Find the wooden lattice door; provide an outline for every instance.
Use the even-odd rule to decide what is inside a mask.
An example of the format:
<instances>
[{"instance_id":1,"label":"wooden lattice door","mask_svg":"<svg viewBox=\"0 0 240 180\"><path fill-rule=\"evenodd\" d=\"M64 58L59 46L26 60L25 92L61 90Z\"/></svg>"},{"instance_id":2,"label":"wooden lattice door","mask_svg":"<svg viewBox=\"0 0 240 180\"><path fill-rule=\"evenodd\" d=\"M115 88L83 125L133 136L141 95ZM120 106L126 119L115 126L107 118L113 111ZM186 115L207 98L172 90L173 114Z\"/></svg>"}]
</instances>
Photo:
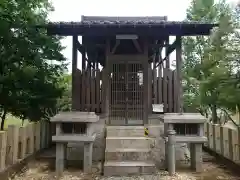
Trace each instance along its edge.
<instances>
[{"instance_id":1,"label":"wooden lattice door","mask_svg":"<svg viewBox=\"0 0 240 180\"><path fill-rule=\"evenodd\" d=\"M115 125L143 125L143 113L144 109L143 98L144 100L143 91L143 67L141 63L127 61L123 62L119 62L111 64L110 87L110 97L109 112L109 116L110 124Z\"/></svg>"}]
</instances>

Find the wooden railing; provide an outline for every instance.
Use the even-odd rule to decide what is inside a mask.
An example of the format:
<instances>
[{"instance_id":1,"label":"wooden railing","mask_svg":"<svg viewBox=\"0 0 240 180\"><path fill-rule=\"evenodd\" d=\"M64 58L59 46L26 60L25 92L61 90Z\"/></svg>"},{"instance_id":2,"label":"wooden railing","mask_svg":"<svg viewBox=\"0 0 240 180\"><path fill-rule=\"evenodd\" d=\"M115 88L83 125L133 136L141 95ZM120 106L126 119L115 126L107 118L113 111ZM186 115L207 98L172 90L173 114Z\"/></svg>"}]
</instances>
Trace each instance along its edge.
<instances>
[{"instance_id":1,"label":"wooden railing","mask_svg":"<svg viewBox=\"0 0 240 180\"><path fill-rule=\"evenodd\" d=\"M98 113L101 113L104 108L104 102L103 90L104 84L102 84L102 77L103 71L97 70L90 70L82 71L78 70L77 73L76 83L74 86L76 94L74 95L73 100L76 104L77 110L84 111L90 111ZM149 91L151 99L150 100L152 104L164 104L165 112L176 112L177 108L177 98L175 89L177 85L176 80L176 71L169 69L162 69L164 75L157 74L155 70L151 70L150 77L152 83L152 87L150 83L150 89Z\"/></svg>"},{"instance_id":2,"label":"wooden railing","mask_svg":"<svg viewBox=\"0 0 240 180\"><path fill-rule=\"evenodd\" d=\"M233 129L219 125L215 125L210 123L206 123L205 126L205 135L208 139L208 144L207 142L204 146L217 153L217 154L221 155L226 158L239 165L240 161L240 128Z\"/></svg>"},{"instance_id":3,"label":"wooden railing","mask_svg":"<svg viewBox=\"0 0 240 180\"><path fill-rule=\"evenodd\" d=\"M23 160L29 156L34 154L42 149L48 148L50 145L51 138L49 128L50 127L48 122L43 121L41 122L33 123L29 123L28 125L21 127L17 125L9 125L6 131L0 131L0 172L2 172L13 165Z\"/></svg>"},{"instance_id":4,"label":"wooden railing","mask_svg":"<svg viewBox=\"0 0 240 180\"><path fill-rule=\"evenodd\" d=\"M102 71L98 70L91 70L81 71L79 70L77 74L77 82L76 80L75 88L77 88L76 95L74 96L78 99L73 99L73 101L76 101L76 106L78 110L83 111L87 111L100 113L101 112L103 107L101 106L103 105L102 100L102 90L101 77Z\"/></svg>"},{"instance_id":5,"label":"wooden railing","mask_svg":"<svg viewBox=\"0 0 240 180\"><path fill-rule=\"evenodd\" d=\"M176 112L177 110L177 100L176 91L175 91L177 86L176 79L176 72L175 70L167 69L162 69L163 73L163 75L161 76L153 70L152 71L152 77L150 77L152 80L152 104L164 104L164 111L167 112Z\"/></svg>"}]
</instances>

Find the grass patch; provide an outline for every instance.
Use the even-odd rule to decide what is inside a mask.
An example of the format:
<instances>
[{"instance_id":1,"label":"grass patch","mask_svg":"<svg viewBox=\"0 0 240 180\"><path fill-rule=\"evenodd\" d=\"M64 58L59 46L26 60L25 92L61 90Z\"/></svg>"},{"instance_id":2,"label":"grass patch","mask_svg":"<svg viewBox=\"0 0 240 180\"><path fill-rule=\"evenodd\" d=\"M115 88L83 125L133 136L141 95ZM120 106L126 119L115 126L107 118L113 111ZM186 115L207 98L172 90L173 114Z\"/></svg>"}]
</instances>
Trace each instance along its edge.
<instances>
[{"instance_id":1,"label":"grass patch","mask_svg":"<svg viewBox=\"0 0 240 180\"><path fill-rule=\"evenodd\" d=\"M10 125L17 125L22 126L22 120L19 118L10 114L8 114L5 121L4 125L4 129L8 129L6 128ZM24 125L23 123L24 126L28 124L30 122L28 120L24 120ZM1 119L0 121L1 123Z\"/></svg>"}]
</instances>

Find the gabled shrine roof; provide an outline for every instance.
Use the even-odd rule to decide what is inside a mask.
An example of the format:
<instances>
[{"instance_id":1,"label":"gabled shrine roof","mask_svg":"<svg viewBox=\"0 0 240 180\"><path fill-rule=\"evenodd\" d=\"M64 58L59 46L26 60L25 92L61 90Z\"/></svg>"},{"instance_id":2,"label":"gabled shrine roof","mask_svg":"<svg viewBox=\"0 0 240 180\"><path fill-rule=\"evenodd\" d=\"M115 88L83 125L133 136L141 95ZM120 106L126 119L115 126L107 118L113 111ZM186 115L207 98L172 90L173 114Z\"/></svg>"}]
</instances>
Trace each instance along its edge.
<instances>
[{"instance_id":1,"label":"gabled shrine roof","mask_svg":"<svg viewBox=\"0 0 240 180\"><path fill-rule=\"evenodd\" d=\"M138 17L125 17L103 16L82 16L82 21L76 22L52 22L46 25L47 29L49 34L56 35L61 35L68 36L76 34L80 35L95 36L109 36L117 34L130 34L132 33L142 35L152 36L171 35L191 36L192 35L209 35L212 28L218 25L216 24L205 23L197 22L175 21L167 21L167 16L160 16Z\"/></svg>"},{"instance_id":2,"label":"gabled shrine roof","mask_svg":"<svg viewBox=\"0 0 240 180\"><path fill-rule=\"evenodd\" d=\"M167 16L150 16L136 17L138 16L132 17L128 16L130 17L124 16L126 17L110 16L82 16L82 18L81 23L84 24L89 24L87 25L93 24L91 25L98 24L116 24L120 25L127 24L153 24L162 23L167 21Z\"/></svg>"}]
</instances>

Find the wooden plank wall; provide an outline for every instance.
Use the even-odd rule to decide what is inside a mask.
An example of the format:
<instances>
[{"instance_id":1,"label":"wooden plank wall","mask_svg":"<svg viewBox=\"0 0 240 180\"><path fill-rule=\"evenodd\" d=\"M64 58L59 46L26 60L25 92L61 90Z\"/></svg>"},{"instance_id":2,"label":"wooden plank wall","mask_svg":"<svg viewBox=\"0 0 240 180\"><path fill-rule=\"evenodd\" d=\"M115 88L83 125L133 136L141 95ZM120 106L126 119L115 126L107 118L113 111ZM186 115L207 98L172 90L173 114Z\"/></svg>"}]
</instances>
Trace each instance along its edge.
<instances>
[{"instance_id":1,"label":"wooden plank wall","mask_svg":"<svg viewBox=\"0 0 240 180\"><path fill-rule=\"evenodd\" d=\"M0 131L0 172L4 172L7 168L11 168L13 165L22 161L26 158L35 153L46 148L49 148L52 144L48 142L51 140L51 136L47 136L50 135L49 128L50 123L46 121L41 121L39 122L32 122L24 126L13 125L9 125L8 128L3 131Z\"/></svg>"},{"instance_id":2,"label":"wooden plank wall","mask_svg":"<svg viewBox=\"0 0 240 180\"><path fill-rule=\"evenodd\" d=\"M208 139L208 142L203 145L208 148L222 156L228 159L237 164L240 164L240 128L232 129L223 126L210 123L205 123L204 129L205 133L205 135Z\"/></svg>"},{"instance_id":3,"label":"wooden plank wall","mask_svg":"<svg viewBox=\"0 0 240 180\"><path fill-rule=\"evenodd\" d=\"M102 72L98 69L96 70L90 70L78 71L78 84L80 87L80 91L77 93L81 94L80 97L81 98L77 100L79 105L79 106L78 110L82 111L95 112L100 113L102 109L101 102L102 97L101 93L102 93L101 87L102 89L101 82L101 76Z\"/></svg>"},{"instance_id":4,"label":"wooden plank wall","mask_svg":"<svg viewBox=\"0 0 240 180\"><path fill-rule=\"evenodd\" d=\"M166 68L159 68L158 71L158 73L156 73L156 69L152 69L152 76L153 74L152 83L152 104L164 104L164 111L167 112L177 112L177 107L176 102L177 98L176 93L174 90L177 84L176 81L176 72L177 71Z\"/></svg>"},{"instance_id":5,"label":"wooden plank wall","mask_svg":"<svg viewBox=\"0 0 240 180\"><path fill-rule=\"evenodd\" d=\"M78 110L83 111L89 111L99 113L103 112L104 104L104 97L103 93L104 93L103 89L104 85L102 83L102 77L103 71L98 70L86 70L82 71L78 70L77 75L78 87L77 87L79 95L77 96L78 100ZM157 70L151 68L151 79L152 87L150 84L150 91L149 96L151 96L152 104L164 104L165 112L177 112L176 108L177 108L176 102L177 98L176 94L174 90L177 84L176 81L176 71L166 68L159 68L157 72Z\"/></svg>"}]
</instances>

